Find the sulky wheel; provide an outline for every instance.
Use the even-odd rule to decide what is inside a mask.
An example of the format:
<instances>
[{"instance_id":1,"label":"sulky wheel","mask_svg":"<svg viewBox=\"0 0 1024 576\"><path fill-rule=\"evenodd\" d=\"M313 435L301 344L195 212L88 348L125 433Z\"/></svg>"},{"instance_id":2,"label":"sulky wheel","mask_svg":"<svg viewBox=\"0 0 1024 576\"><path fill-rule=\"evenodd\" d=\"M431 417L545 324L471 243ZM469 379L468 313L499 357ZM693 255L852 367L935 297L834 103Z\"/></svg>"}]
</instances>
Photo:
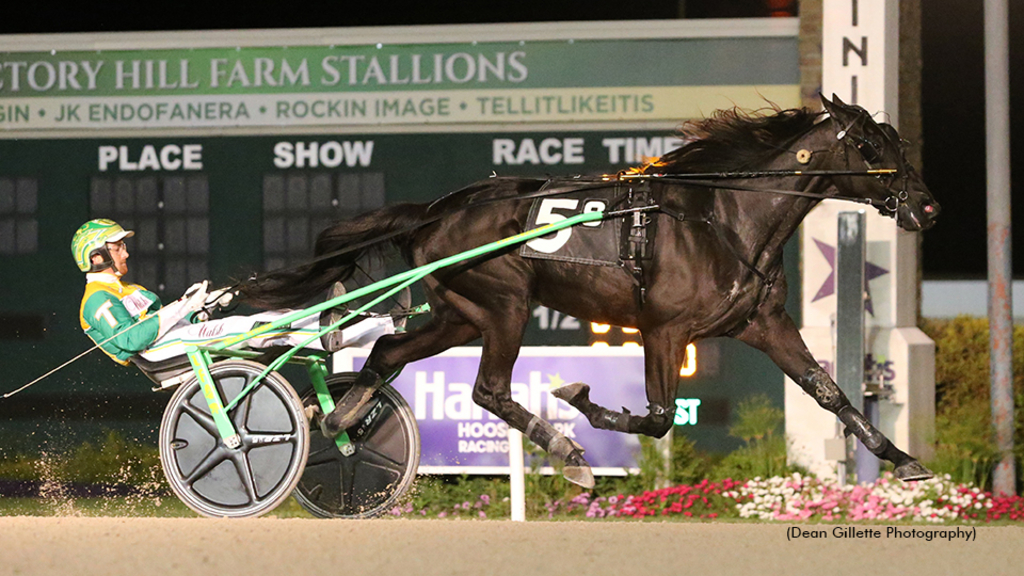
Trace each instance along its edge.
<instances>
[{"instance_id":1,"label":"sulky wheel","mask_svg":"<svg viewBox=\"0 0 1024 576\"><path fill-rule=\"evenodd\" d=\"M287 381L275 372L270 372L229 414L241 440L241 447L229 449L221 439L198 380L194 378L177 389L164 412L159 435L160 455L165 474L173 491L187 506L201 515L213 517L254 517L272 510L289 496L302 474L309 450L309 430L300 399ZM223 402L227 404L266 368L261 364L239 360L215 363L209 370Z\"/></svg>"},{"instance_id":2,"label":"sulky wheel","mask_svg":"<svg viewBox=\"0 0 1024 576\"><path fill-rule=\"evenodd\" d=\"M413 412L400 394L390 386L384 384L371 399L372 407L360 423L347 430L352 446L342 451L333 440L323 436L315 425L311 435L310 454L304 473L294 493L300 505L314 515L324 518L364 518L377 516L391 509L412 484L416 476L420 453L419 432ZM340 373L327 378L328 388L335 399L339 399L355 380L357 373ZM316 394L312 389L303 396L304 404L316 404Z\"/></svg>"}]
</instances>

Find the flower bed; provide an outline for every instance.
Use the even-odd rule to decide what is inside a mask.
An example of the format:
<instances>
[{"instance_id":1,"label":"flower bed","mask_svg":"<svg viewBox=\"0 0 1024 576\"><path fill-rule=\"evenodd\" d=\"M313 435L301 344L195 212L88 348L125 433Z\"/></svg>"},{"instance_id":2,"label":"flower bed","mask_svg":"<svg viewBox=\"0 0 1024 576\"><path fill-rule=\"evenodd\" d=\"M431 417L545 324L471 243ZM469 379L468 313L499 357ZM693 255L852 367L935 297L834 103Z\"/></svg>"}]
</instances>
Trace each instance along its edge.
<instances>
[{"instance_id":1,"label":"flower bed","mask_svg":"<svg viewBox=\"0 0 1024 576\"><path fill-rule=\"evenodd\" d=\"M941 523L954 522L988 522L1000 520L1024 521L1024 497L995 497L970 485L954 483L946 476L918 482L904 483L887 474L872 484L840 486L837 482L794 474L787 477L757 478L744 482L729 479L719 482L704 480L694 485L681 485L634 495L594 496L586 491L564 501L556 500L545 505L549 518L650 518L663 519L671 517L703 519L728 518L748 518L769 521L907 521ZM507 514L507 498L493 506L489 497L483 495L475 503L465 502L451 510L417 510L410 504L393 509L392 515L399 516L460 517L499 518Z\"/></svg>"}]
</instances>

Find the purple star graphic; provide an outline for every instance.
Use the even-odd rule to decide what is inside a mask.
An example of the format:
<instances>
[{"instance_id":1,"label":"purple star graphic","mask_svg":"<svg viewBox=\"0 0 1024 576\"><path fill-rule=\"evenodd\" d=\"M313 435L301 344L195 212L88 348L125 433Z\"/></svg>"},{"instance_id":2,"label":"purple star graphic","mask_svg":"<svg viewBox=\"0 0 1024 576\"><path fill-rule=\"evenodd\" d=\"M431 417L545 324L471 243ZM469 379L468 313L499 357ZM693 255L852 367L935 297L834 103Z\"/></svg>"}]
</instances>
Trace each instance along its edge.
<instances>
[{"instance_id":1,"label":"purple star graphic","mask_svg":"<svg viewBox=\"0 0 1024 576\"><path fill-rule=\"evenodd\" d=\"M815 302L835 293L835 271L836 249L828 244L812 238L831 268L828 276L815 295L811 302ZM865 284L864 289L867 294L867 298L865 302L865 309L873 316L873 306L870 293L869 282L872 280L888 273L889 271L881 267L866 261L865 264Z\"/></svg>"}]
</instances>

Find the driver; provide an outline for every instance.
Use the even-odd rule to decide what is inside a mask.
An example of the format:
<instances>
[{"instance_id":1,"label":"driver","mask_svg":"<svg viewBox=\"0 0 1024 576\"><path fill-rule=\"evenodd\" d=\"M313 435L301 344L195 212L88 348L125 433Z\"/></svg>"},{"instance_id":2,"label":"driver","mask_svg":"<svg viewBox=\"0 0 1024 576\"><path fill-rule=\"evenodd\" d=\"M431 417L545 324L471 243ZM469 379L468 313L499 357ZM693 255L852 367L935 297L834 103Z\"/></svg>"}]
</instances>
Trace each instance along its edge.
<instances>
[{"instance_id":1,"label":"driver","mask_svg":"<svg viewBox=\"0 0 1024 576\"><path fill-rule=\"evenodd\" d=\"M208 292L208 280L195 284L179 300L164 306L156 294L138 285L123 282L122 278L128 271L127 261L129 254L124 240L133 236L134 232L123 228L111 219L90 220L78 229L72 240L72 252L78 266L86 275L86 286L80 309L80 320L83 331L119 364L128 365L131 357L137 354L152 362L185 354L185 346L197 344L209 345L282 318L288 311L265 312L249 316L235 316L207 321L205 308L228 305L234 294L224 289ZM309 348L333 352L348 346L368 346L381 336L395 332L391 316L367 318L342 330L336 330L309 344ZM258 348L299 345L319 332L318 316L314 314L246 341L243 346Z\"/></svg>"}]
</instances>

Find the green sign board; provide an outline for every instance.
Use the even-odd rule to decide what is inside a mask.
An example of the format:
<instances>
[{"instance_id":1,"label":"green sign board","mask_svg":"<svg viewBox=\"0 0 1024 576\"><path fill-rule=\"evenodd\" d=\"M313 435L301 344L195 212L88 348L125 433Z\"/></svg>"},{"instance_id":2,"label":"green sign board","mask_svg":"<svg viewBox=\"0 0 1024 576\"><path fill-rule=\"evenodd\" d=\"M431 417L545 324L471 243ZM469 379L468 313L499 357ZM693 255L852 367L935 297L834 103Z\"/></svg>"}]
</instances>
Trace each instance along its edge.
<instances>
[{"instance_id":1,"label":"green sign board","mask_svg":"<svg viewBox=\"0 0 1024 576\"><path fill-rule=\"evenodd\" d=\"M25 52L0 53L0 129L39 130L253 126L358 126L423 124L575 122L676 120L735 105L757 109L767 100L787 106L798 102L799 74L796 58L796 37L706 37L688 38L327 46Z\"/></svg>"}]
</instances>

